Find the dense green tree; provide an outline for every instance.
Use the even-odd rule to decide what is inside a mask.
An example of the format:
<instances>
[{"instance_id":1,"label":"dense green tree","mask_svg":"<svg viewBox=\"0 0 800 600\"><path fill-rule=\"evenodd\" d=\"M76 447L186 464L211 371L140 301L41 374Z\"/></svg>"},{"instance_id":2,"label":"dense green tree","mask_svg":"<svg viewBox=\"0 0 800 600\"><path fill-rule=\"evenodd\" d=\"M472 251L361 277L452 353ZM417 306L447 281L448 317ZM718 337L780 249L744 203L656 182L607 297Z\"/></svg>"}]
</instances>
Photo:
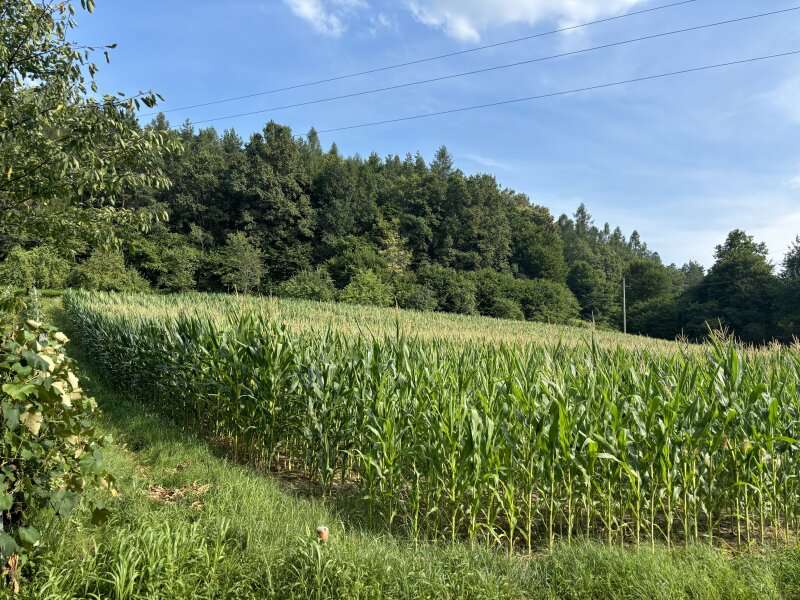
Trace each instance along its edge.
<instances>
[{"instance_id":1,"label":"dense green tree","mask_svg":"<svg viewBox=\"0 0 800 600\"><path fill-rule=\"evenodd\" d=\"M702 265L694 261L690 261L681 268L682 282L681 291L697 286L702 282L705 276L705 272Z\"/></svg>"},{"instance_id":2,"label":"dense green tree","mask_svg":"<svg viewBox=\"0 0 800 600\"><path fill-rule=\"evenodd\" d=\"M580 307L578 301L566 285L548 280L518 280L516 297L527 320L538 321L553 323L567 323L580 317Z\"/></svg>"},{"instance_id":3,"label":"dense green tree","mask_svg":"<svg viewBox=\"0 0 800 600\"><path fill-rule=\"evenodd\" d=\"M703 281L690 292L694 308L689 316L691 321L690 334L696 337L705 333L698 330L698 322L702 321L712 326L721 325L732 330L742 339L749 342L767 341L776 334L775 319L776 300L779 292L778 281L773 272L773 266L769 263L767 247L764 243L758 243L743 231L737 229L730 233L723 244L717 246L715 254L716 261Z\"/></svg>"},{"instance_id":4,"label":"dense green tree","mask_svg":"<svg viewBox=\"0 0 800 600\"><path fill-rule=\"evenodd\" d=\"M213 258L214 272L224 287L229 291L247 294L252 291L256 291L260 287L264 274L263 258L261 252L243 232L237 232L228 234L225 245L216 251Z\"/></svg>"},{"instance_id":5,"label":"dense green tree","mask_svg":"<svg viewBox=\"0 0 800 600\"><path fill-rule=\"evenodd\" d=\"M530 205L526 197L520 196L510 214L510 221L512 233L512 250L511 261L516 272L530 278L543 278L558 282L565 282L567 267L564 256L564 247L562 239L550 213L546 208Z\"/></svg>"},{"instance_id":6,"label":"dense green tree","mask_svg":"<svg viewBox=\"0 0 800 600\"><path fill-rule=\"evenodd\" d=\"M162 256L162 270L157 279L156 284L158 288L170 292L183 292L195 289L196 285L196 273L200 266L202 255L200 251L189 244L183 242L178 235L174 244L164 248Z\"/></svg>"},{"instance_id":7,"label":"dense green tree","mask_svg":"<svg viewBox=\"0 0 800 600\"><path fill-rule=\"evenodd\" d=\"M585 261L578 261L571 268L567 277L567 284L580 304L582 317L589 320L606 322L609 318L605 311L608 304L604 274L600 269Z\"/></svg>"},{"instance_id":8,"label":"dense green tree","mask_svg":"<svg viewBox=\"0 0 800 600\"><path fill-rule=\"evenodd\" d=\"M376 246L368 240L352 236L335 239L332 245L333 256L325 262L338 288L344 288L359 271L370 271L377 274L387 274L388 266L387 261Z\"/></svg>"},{"instance_id":9,"label":"dense green tree","mask_svg":"<svg viewBox=\"0 0 800 600\"><path fill-rule=\"evenodd\" d=\"M781 285L777 306L778 335L785 341L800 339L800 235L794 241L786 254L782 264Z\"/></svg>"},{"instance_id":10,"label":"dense green tree","mask_svg":"<svg viewBox=\"0 0 800 600\"><path fill-rule=\"evenodd\" d=\"M791 245L785 256L782 265L782 276L786 279L800 279L800 236L797 236Z\"/></svg>"},{"instance_id":11,"label":"dense green tree","mask_svg":"<svg viewBox=\"0 0 800 600\"><path fill-rule=\"evenodd\" d=\"M669 339L676 337L680 332L681 326L679 302L673 295L661 295L656 297L641 301L631 307L628 313L628 332L638 334Z\"/></svg>"},{"instance_id":12,"label":"dense green tree","mask_svg":"<svg viewBox=\"0 0 800 600\"><path fill-rule=\"evenodd\" d=\"M673 282L669 271L663 268L661 264L649 259L636 259L628 265L626 272L627 299L628 305L632 307L639 303L668 294L673 290Z\"/></svg>"},{"instance_id":13,"label":"dense green tree","mask_svg":"<svg viewBox=\"0 0 800 600\"><path fill-rule=\"evenodd\" d=\"M27 290L33 287L44 289L60 289L64 287L72 267L71 262L60 256L58 249L48 246L39 246L30 250L25 250L18 246L11 250L4 262L0 263L0 280L3 284Z\"/></svg>"},{"instance_id":14,"label":"dense green tree","mask_svg":"<svg viewBox=\"0 0 800 600\"><path fill-rule=\"evenodd\" d=\"M518 280L509 273L498 272L491 269L484 269L475 273L476 291L476 308L479 314L500 318L524 320L525 316L517 299L518 293Z\"/></svg>"},{"instance_id":15,"label":"dense green tree","mask_svg":"<svg viewBox=\"0 0 800 600\"><path fill-rule=\"evenodd\" d=\"M272 281L279 282L311 265L313 231L315 220L315 215L309 196L310 183L307 175L303 170L299 142L293 138L289 128L270 121L262 132L252 136L244 151L246 160L234 164L230 191L238 208L238 228L248 233L263 255L266 274Z\"/></svg>"},{"instance_id":16,"label":"dense green tree","mask_svg":"<svg viewBox=\"0 0 800 600\"><path fill-rule=\"evenodd\" d=\"M476 313L476 284L474 278L469 275L454 269L435 264L422 265L418 272L419 283L432 290L437 301L436 310L455 313L472 314Z\"/></svg>"},{"instance_id":17,"label":"dense green tree","mask_svg":"<svg viewBox=\"0 0 800 600\"><path fill-rule=\"evenodd\" d=\"M433 290L417 282L416 274L412 273L406 273L393 279L393 285L396 304L400 307L406 309L422 311L435 311L439 303Z\"/></svg>"}]
</instances>

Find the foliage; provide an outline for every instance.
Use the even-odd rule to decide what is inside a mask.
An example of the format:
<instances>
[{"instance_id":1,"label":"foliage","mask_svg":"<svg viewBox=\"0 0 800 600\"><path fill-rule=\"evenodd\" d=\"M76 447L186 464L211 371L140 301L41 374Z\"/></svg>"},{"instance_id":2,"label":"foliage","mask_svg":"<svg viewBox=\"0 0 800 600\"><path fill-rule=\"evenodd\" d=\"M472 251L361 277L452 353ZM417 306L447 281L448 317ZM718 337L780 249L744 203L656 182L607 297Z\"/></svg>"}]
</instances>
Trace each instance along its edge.
<instances>
[{"instance_id":1,"label":"foliage","mask_svg":"<svg viewBox=\"0 0 800 600\"><path fill-rule=\"evenodd\" d=\"M167 184L161 165L162 152L177 149L165 132L139 129L134 114L141 103L153 107L158 97L149 91L130 98L107 95L98 97L94 76L98 69L92 58L94 50L103 50L107 59L112 46L86 49L70 41L76 13L72 2L37 2L33 0L4 0L0 22L0 212L0 236L60 240L65 231L81 231L98 242L105 236L113 236L115 222L148 223L159 214L150 210L141 212L114 207L114 198L138 188L164 188ZM81 0L81 6L91 12L94 1Z\"/></svg>"},{"instance_id":2,"label":"foliage","mask_svg":"<svg viewBox=\"0 0 800 600\"><path fill-rule=\"evenodd\" d=\"M680 314L680 308L674 297L665 295L640 302L631 308L628 315L628 331L637 334L645 334L657 337L668 338L675 337L675 332L680 330L681 323Z\"/></svg>"},{"instance_id":3,"label":"foliage","mask_svg":"<svg viewBox=\"0 0 800 600\"><path fill-rule=\"evenodd\" d=\"M429 288L418 283L414 274L405 274L394 279L393 284L396 304L402 308L420 311L431 311L435 310L438 304L437 299L433 291Z\"/></svg>"},{"instance_id":4,"label":"foliage","mask_svg":"<svg viewBox=\"0 0 800 600\"><path fill-rule=\"evenodd\" d=\"M517 284L517 297L526 319L551 323L567 323L579 316L579 306L575 297L567 287L563 284L547 280L519 280Z\"/></svg>"},{"instance_id":5,"label":"foliage","mask_svg":"<svg viewBox=\"0 0 800 600\"><path fill-rule=\"evenodd\" d=\"M147 281L134 269L126 266L123 255L120 251L111 249L96 249L87 260L77 266L70 275L69 282L70 287L75 287L89 290L106 291L140 291L148 289Z\"/></svg>"},{"instance_id":6,"label":"foliage","mask_svg":"<svg viewBox=\"0 0 800 600\"><path fill-rule=\"evenodd\" d=\"M203 259L203 253L183 235L169 231L164 224L158 224L149 230L145 237L135 232L125 235L124 251L130 266L134 268L146 278L151 286L169 292L189 291L196 287L197 272Z\"/></svg>"},{"instance_id":7,"label":"foliage","mask_svg":"<svg viewBox=\"0 0 800 600\"><path fill-rule=\"evenodd\" d=\"M156 283L159 288L171 292L181 292L191 290L195 288L196 273L200 266L201 254L198 250L187 244L177 244L164 248L163 253L163 270L159 275Z\"/></svg>"},{"instance_id":8,"label":"foliage","mask_svg":"<svg viewBox=\"0 0 800 600\"><path fill-rule=\"evenodd\" d=\"M47 246L39 246L30 250L25 250L18 246L13 248L6 258L0 265L0 280L8 285L27 290L33 287L45 289L60 289L64 288L72 266L71 262L61 257L54 248Z\"/></svg>"},{"instance_id":9,"label":"foliage","mask_svg":"<svg viewBox=\"0 0 800 600\"><path fill-rule=\"evenodd\" d=\"M638 259L629 264L626 272L627 302L632 307L641 302L669 294L672 289L672 283L669 272L662 268L660 264L652 260Z\"/></svg>"},{"instance_id":10,"label":"foliage","mask_svg":"<svg viewBox=\"0 0 800 600\"><path fill-rule=\"evenodd\" d=\"M421 267L418 272L418 279L419 283L432 290L437 302L436 309L440 311L467 314L472 314L476 312L476 284L473 278L466 274L453 269L434 264L429 264Z\"/></svg>"},{"instance_id":11,"label":"foliage","mask_svg":"<svg viewBox=\"0 0 800 600\"><path fill-rule=\"evenodd\" d=\"M189 296L173 314L160 312L157 297L128 298L71 292L66 297L66 310L92 359L115 382L125 382L139 400L182 420L192 430L226 437L240 460L290 462L327 491L338 480L348 481L366 501L367 519L422 539L466 539L504 545L509 551L588 536L616 545L715 543L790 544L800 521L800 484L796 477L800 444L796 437L800 379L797 349L748 350L718 336L703 348L672 346L671 353L552 338L536 345L497 345L459 338L457 332L445 332L446 339L407 339L393 310L382 312L387 337L364 335L369 308L352 309L353 329L340 333L321 322L299 334L248 309L248 302L218 300L225 319L203 316L204 298Z\"/></svg>"},{"instance_id":12,"label":"foliage","mask_svg":"<svg viewBox=\"0 0 800 600\"><path fill-rule=\"evenodd\" d=\"M292 298L327 302L335 300L336 294L336 290L329 272L325 269L319 268L302 271L285 282L278 287L278 294L288 298Z\"/></svg>"},{"instance_id":13,"label":"foliage","mask_svg":"<svg viewBox=\"0 0 800 600\"><path fill-rule=\"evenodd\" d=\"M0 332L0 401L3 423L0 453L3 458L0 468L0 557L4 573L14 587L18 587L22 570L40 542L41 535L36 518L44 507L64 518L70 514L83 491L88 488L113 485L113 479L105 472L101 450L106 441L95 432L96 403L83 392L63 349L68 339L64 334L31 320L20 323L13 321L10 325L7 321ZM96 520L103 519L108 511L101 505L97 505L94 514Z\"/></svg>"},{"instance_id":14,"label":"foliage","mask_svg":"<svg viewBox=\"0 0 800 600\"><path fill-rule=\"evenodd\" d=\"M360 270L354 275L350 282L342 291L339 297L341 301L349 304L370 305L386 307L392 305L392 292L391 287L384 282L371 270Z\"/></svg>"},{"instance_id":15,"label":"foliage","mask_svg":"<svg viewBox=\"0 0 800 600\"><path fill-rule=\"evenodd\" d=\"M213 259L215 273L227 290L246 294L259 288L264 274L264 269L261 252L243 232L228 234L225 245L216 252Z\"/></svg>"},{"instance_id":16,"label":"foliage","mask_svg":"<svg viewBox=\"0 0 800 600\"><path fill-rule=\"evenodd\" d=\"M387 271L387 263L376 248L369 241L351 236L339 239L330 245L333 256L326 261L326 265L336 284L339 288L344 288L359 271L371 271L375 273L383 273Z\"/></svg>"}]
</instances>

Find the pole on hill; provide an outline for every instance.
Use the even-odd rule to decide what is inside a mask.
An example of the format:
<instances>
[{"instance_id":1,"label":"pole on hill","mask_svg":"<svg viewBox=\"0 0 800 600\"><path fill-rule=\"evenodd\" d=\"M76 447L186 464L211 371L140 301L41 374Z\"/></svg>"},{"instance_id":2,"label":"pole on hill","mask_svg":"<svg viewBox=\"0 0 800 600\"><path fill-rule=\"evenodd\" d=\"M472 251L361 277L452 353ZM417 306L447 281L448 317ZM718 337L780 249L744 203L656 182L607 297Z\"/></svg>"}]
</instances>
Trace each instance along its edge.
<instances>
[{"instance_id":1,"label":"pole on hill","mask_svg":"<svg viewBox=\"0 0 800 600\"><path fill-rule=\"evenodd\" d=\"M626 290L626 279L623 275L622 287L623 305L623 321L624 333L627 334L627 313Z\"/></svg>"}]
</instances>

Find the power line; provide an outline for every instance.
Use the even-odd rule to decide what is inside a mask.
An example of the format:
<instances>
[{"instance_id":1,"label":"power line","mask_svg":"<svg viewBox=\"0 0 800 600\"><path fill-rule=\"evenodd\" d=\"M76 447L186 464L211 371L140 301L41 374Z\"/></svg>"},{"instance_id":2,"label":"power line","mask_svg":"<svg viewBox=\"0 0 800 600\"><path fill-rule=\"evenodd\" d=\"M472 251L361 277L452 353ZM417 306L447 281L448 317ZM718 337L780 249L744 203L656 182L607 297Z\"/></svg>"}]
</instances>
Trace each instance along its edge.
<instances>
[{"instance_id":1,"label":"power line","mask_svg":"<svg viewBox=\"0 0 800 600\"><path fill-rule=\"evenodd\" d=\"M653 75L639 77L630 79L537 95L505 100L489 103L407 116L326 129L319 130L320 133L328 133L369 127L421 119L506 105L521 103L603 89L635 83L671 77L690 73L699 72L779 58L800 54L800 49L781 53L691 68Z\"/></svg>"},{"instance_id":2,"label":"power line","mask_svg":"<svg viewBox=\"0 0 800 600\"><path fill-rule=\"evenodd\" d=\"M610 22L634 16L650 13L693 3L701 0L682 0L680 1L605 18L516 38L471 48L413 60L331 77L253 93L158 111L165 113L183 111L236 101L314 86L407 67L472 53L554 35L591 26ZM154 112L142 116L151 116L158 113Z\"/></svg>"},{"instance_id":3,"label":"power line","mask_svg":"<svg viewBox=\"0 0 800 600\"><path fill-rule=\"evenodd\" d=\"M720 26L739 23L761 18L794 12L800 10L800 5L795 7L762 13L659 33L642 36L617 42L530 59L432 78L344 94L306 101L270 107L268 108L194 121L194 124L199 124L266 113L353 98L458 78L496 71L578 55L615 47L697 31L704 30Z\"/></svg>"}]
</instances>

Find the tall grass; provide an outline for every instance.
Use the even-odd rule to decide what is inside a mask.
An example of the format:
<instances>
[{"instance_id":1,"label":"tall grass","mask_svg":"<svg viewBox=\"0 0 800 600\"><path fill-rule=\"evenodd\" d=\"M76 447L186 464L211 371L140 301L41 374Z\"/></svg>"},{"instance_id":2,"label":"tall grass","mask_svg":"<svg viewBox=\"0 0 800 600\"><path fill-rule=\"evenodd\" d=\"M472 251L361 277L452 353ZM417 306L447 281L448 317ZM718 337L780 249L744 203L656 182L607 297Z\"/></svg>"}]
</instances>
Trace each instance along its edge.
<instances>
[{"instance_id":1,"label":"tall grass","mask_svg":"<svg viewBox=\"0 0 800 600\"><path fill-rule=\"evenodd\" d=\"M228 442L239 460L301 471L329 492L341 486L363 495L371 522L405 531L417 539L461 539L524 551L591 536L610 545L791 543L800 525L798 436L800 432L800 353L788 347L752 352L717 337L705 347L613 343L613 339L558 340L568 329L545 329L535 342L511 344L493 337L488 344L450 330L427 331L423 339L403 335L407 323L431 317L404 315L403 327L395 311L384 311L377 335L359 334L356 326L284 323L252 301L194 296L162 299L69 292L64 307L85 352L117 384L194 430Z\"/></svg>"}]
</instances>

